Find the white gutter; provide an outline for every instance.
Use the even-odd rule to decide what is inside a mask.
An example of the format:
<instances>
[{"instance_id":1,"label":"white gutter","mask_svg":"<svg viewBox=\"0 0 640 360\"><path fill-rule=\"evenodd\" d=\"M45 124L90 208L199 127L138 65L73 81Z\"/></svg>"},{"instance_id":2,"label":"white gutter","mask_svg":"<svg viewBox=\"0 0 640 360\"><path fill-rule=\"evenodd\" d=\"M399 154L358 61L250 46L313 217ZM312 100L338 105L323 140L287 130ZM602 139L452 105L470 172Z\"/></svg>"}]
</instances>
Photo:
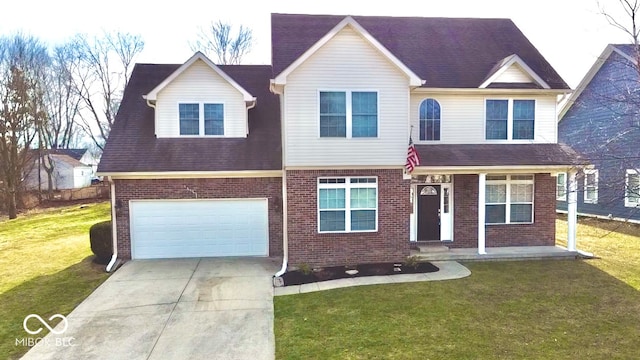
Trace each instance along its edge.
<instances>
[{"instance_id":1,"label":"white gutter","mask_svg":"<svg viewBox=\"0 0 640 360\"><path fill-rule=\"evenodd\" d=\"M111 199L111 212L112 220L111 218L112 226L112 238L113 254L111 259L106 268L106 272L112 272L113 268L117 261L117 253L118 255L117 246L117 237L116 214L116 206L115 189L115 185L112 178L109 176Z\"/></svg>"},{"instance_id":2,"label":"white gutter","mask_svg":"<svg viewBox=\"0 0 640 360\"><path fill-rule=\"evenodd\" d=\"M283 228L283 257L281 269L276 273L274 275L274 280L273 285L281 287L282 283L277 284L276 279L283 275L286 272L288 264L288 212L287 189L286 166L285 168L286 160L286 140L284 114L284 92L277 92L272 78L270 85L270 90L275 94L280 95L281 129L282 159L282 201L283 223L282 230Z\"/></svg>"}]
</instances>

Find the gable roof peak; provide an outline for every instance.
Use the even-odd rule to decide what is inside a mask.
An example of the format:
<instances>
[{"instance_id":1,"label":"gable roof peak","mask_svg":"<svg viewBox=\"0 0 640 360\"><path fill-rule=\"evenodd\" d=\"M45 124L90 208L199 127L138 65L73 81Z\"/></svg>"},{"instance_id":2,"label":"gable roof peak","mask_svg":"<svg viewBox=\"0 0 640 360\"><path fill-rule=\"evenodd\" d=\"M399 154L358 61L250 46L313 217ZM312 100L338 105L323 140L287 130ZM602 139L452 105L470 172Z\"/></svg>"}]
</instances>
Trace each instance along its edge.
<instances>
[{"instance_id":1,"label":"gable roof peak","mask_svg":"<svg viewBox=\"0 0 640 360\"><path fill-rule=\"evenodd\" d=\"M162 90L197 61L199 60L203 62L211 69L231 85L242 94L245 102L253 102L257 99L253 96L235 81L218 66L211 61L205 54L200 51L196 51L189 59L147 94L142 97L148 101L153 101L157 100L157 95Z\"/></svg>"},{"instance_id":2,"label":"gable roof peak","mask_svg":"<svg viewBox=\"0 0 640 360\"><path fill-rule=\"evenodd\" d=\"M421 86L426 82L418 76L407 66L403 63L391 52L386 48L351 16L347 14L344 18L291 64L274 77L273 84L282 85L286 84L286 77L290 74L323 46L332 39L342 30L347 27L351 28L377 50L409 78L409 85L417 87Z\"/></svg>"},{"instance_id":3,"label":"gable roof peak","mask_svg":"<svg viewBox=\"0 0 640 360\"><path fill-rule=\"evenodd\" d=\"M521 57L516 54L512 54L498 61L494 67L490 70L482 84L478 88L486 88L508 69L512 66L515 65L519 66L532 80L540 86L545 89L550 89L550 87L547 82L546 82L527 65Z\"/></svg>"}]
</instances>

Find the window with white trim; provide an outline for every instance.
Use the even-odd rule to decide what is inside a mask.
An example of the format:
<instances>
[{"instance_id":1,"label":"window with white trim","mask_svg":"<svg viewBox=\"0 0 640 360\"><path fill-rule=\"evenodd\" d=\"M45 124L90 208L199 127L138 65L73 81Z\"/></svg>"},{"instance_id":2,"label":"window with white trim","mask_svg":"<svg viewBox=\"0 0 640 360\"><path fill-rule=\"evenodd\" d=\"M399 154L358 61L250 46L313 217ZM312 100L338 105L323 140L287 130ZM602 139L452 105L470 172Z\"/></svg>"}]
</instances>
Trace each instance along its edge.
<instances>
[{"instance_id":1,"label":"window with white trim","mask_svg":"<svg viewBox=\"0 0 640 360\"><path fill-rule=\"evenodd\" d=\"M319 129L320 137L342 137L346 138L369 137L378 137L378 96L377 92L371 91L319 91Z\"/></svg>"},{"instance_id":2,"label":"window with white trim","mask_svg":"<svg viewBox=\"0 0 640 360\"><path fill-rule=\"evenodd\" d=\"M625 207L640 207L640 171L633 169L626 169L625 188Z\"/></svg>"},{"instance_id":3,"label":"window with white trim","mask_svg":"<svg viewBox=\"0 0 640 360\"><path fill-rule=\"evenodd\" d=\"M318 229L319 233L334 232L358 232L377 231L378 213L377 177L341 177L339 178L318 178Z\"/></svg>"},{"instance_id":4,"label":"window with white trim","mask_svg":"<svg viewBox=\"0 0 640 360\"><path fill-rule=\"evenodd\" d=\"M534 175L486 175L485 224L500 224L529 223L533 223L534 195Z\"/></svg>"},{"instance_id":5,"label":"window with white trim","mask_svg":"<svg viewBox=\"0 0 640 360\"><path fill-rule=\"evenodd\" d=\"M485 135L487 140L533 140L535 129L535 100L521 99L487 99L485 102L485 121L486 133Z\"/></svg>"},{"instance_id":6,"label":"window with white trim","mask_svg":"<svg viewBox=\"0 0 640 360\"><path fill-rule=\"evenodd\" d=\"M422 101L419 108L419 129L420 127L419 140L433 141L440 140L441 114L441 108L439 102L431 98L429 98Z\"/></svg>"},{"instance_id":7,"label":"window with white trim","mask_svg":"<svg viewBox=\"0 0 640 360\"><path fill-rule=\"evenodd\" d=\"M224 135L224 105L217 103L179 103L179 131L180 135L191 136L207 135L208 136L215 135L220 136Z\"/></svg>"},{"instance_id":8,"label":"window with white trim","mask_svg":"<svg viewBox=\"0 0 640 360\"><path fill-rule=\"evenodd\" d=\"M585 169L584 172L584 203L588 203L597 204L598 200L598 169Z\"/></svg>"},{"instance_id":9,"label":"window with white trim","mask_svg":"<svg viewBox=\"0 0 640 360\"><path fill-rule=\"evenodd\" d=\"M556 199L560 201L566 201L567 199L567 173L559 173L557 174L556 183Z\"/></svg>"}]
</instances>

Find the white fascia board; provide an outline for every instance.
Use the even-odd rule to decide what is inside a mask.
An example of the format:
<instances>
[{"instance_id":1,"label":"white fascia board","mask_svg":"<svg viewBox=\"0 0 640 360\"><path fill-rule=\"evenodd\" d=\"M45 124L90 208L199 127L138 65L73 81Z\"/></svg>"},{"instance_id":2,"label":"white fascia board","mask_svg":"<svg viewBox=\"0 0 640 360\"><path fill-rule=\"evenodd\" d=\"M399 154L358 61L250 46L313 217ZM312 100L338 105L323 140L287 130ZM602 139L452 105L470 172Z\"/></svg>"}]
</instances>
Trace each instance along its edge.
<instances>
[{"instance_id":1,"label":"white fascia board","mask_svg":"<svg viewBox=\"0 0 640 360\"><path fill-rule=\"evenodd\" d=\"M613 51L617 49L609 43L605 48L601 54L596 60L589 70L583 78L576 89L572 92L568 99L563 103L558 115L558 122L560 122L568 111L591 81L595 75L600 69L607 60ZM618 50L618 53L622 53L622 52Z\"/></svg>"},{"instance_id":2,"label":"white fascia board","mask_svg":"<svg viewBox=\"0 0 640 360\"><path fill-rule=\"evenodd\" d=\"M419 166L411 173L415 175L426 174L468 174L491 173L521 173L525 172L536 173L553 173L564 172L576 167L571 165L514 165L510 166L437 166Z\"/></svg>"},{"instance_id":3,"label":"white fascia board","mask_svg":"<svg viewBox=\"0 0 640 360\"><path fill-rule=\"evenodd\" d=\"M550 86L539 76L538 76L518 55L514 54L502 60L502 63L496 71L487 78L478 88L485 88L491 84L511 66L516 64L522 68L527 74L530 77L539 85L545 89L550 89Z\"/></svg>"},{"instance_id":4,"label":"white fascia board","mask_svg":"<svg viewBox=\"0 0 640 360\"><path fill-rule=\"evenodd\" d=\"M347 16L324 36L295 61L279 74L272 81L274 85L285 85L287 77L291 73L308 59L323 46L343 29L348 26L352 28L390 61L409 78L409 86L418 87L423 85L425 81L421 79L378 41L356 21L351 16Z\"/></svg>"},{"instance_id":5,"label":"white fascia board","mask_svg":"<svg viewBox=\"0 0 640 360\"><path fill-rule=\"evenodd\" d=\"M155 172L98 172L96 176L107 176L116 179L168 179L191 178L249 178L272 177L282 177L282 170L243 170L241 171L177 171Z\"/></svg>"},{"instance_id":6,"label":"white fascia board","mask_svg":"<svg viewBox=\"0 0 640 360\"><path fill-rule=\"evenodd\" d=\"M228 75L217 66L208 58L202 52L198 51L174 72L152 90L147 94L143 96L144 99L150 101L156 101L158 93L198 60L202 60L206 64L215 72L231 85L242 94L245 102L252 103L257 99L247 91Z\"/></svg>"}]
</instances>

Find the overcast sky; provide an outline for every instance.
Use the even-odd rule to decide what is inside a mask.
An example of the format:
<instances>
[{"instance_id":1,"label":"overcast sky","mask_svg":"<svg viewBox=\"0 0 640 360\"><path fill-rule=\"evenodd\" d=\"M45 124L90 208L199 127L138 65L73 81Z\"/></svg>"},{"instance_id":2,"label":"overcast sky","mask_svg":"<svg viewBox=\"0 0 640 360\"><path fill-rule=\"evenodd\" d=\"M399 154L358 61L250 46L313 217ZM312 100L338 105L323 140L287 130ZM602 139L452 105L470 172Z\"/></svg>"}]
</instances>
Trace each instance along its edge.
<instances>
[{"instance_id":1,"label":"overcast sky","mask_svg":"<svg viewBox=\"0 0 640 360\"><path fill-rule=\"evenodd\" d=\"M255 42L253 50L245 59L245 63L270 64L270 12L285 13L444 17L511 18L572 88L576 87L581 79L608 43L630 42L626 34L615 29L599 14L596 0L540 0L536 1L496 0L460 0L454 1L410 0L377 1L341 0L297 0L257 1L182 0L174 2L123 0L96 1L84 0L60 0L12 1L8 4L4 1L0 23L0 35L7 35L19 30L39 37L51 44L63 41L78 32L92 34L113 30L125 31L140 34L145 40L145 50L137 61L157 63L182 63L192 55L188 42L196 38L198 28L218 19L238 25L242 24L253 29ZM626 21L617 0L601 0L600 5L622 21Z\"/></svg>"}]
</instances>

